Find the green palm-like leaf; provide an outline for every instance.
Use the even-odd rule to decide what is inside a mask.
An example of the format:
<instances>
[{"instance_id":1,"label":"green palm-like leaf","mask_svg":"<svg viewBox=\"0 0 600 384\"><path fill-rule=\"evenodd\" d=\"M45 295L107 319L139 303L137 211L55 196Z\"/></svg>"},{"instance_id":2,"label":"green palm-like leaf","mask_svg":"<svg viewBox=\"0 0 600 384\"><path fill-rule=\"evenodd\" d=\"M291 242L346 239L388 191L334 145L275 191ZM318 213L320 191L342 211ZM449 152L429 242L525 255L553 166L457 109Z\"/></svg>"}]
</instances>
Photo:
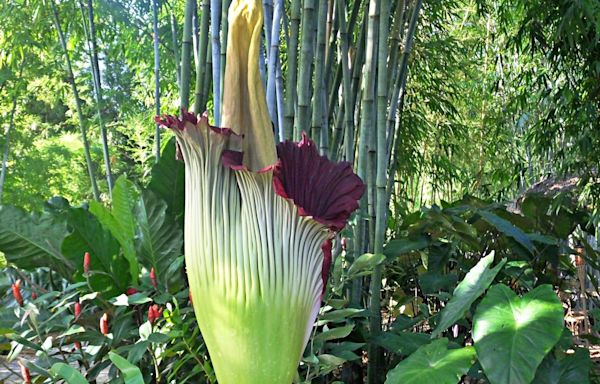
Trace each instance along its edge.
<instances>
[{"instance_id":1,"label":"green palm-like leaf","mask_svg":"<svg viewBox=\"0 0 600 384\"><path fill-rule=\"evenodd\" d=\"M438 324L431 337L435 337L452 325L463 316L464 312L468 310L471 305L489 286L493 281L495 277L504 265L506 260L501 261L495 268L489 268L494 259L494 255L493 254L481 259L467 274L461 283L455 289L452 297L440 313L440 318Z\"/></svg>"},{"instance_id":2,"label":"green palm-like leaf","mask_svg":"<svg viewBox=\"0 0 600 384\"><path fill-rule=\"evenodd\" d=\"M542 285L520 298L507 286L500 284L492 287L479 305L474 317L473 336L479 360L491 384L532 383L536 370L546 355L558 341L563 329L563 311L561 303L550 285Z\"/></svg>"},{"instance_id":3,"label":"green palm-like leaf","mask_svg":"<svg viewBox=\"0 0 600 384\"><path fill-rule=\"evenodd\" d=\"M167 212L178 220L182 219L184 208L185 168L183 162L176 159L176 141L173 136L165 145L162 151L160 161L152 167L151 178L148 189L154 192L157 197L165 201L168 207Z\"/></svg>"},{"instance_id":4,"label":"green palm-like leaf","mask_svg":"<svg viewBox=\"0 0 600 384\"><path fill-rule=\"evenodd\" d=\"M420 384L424 383L447 384L455 384L460 381L461 377L466 374L475 361L475 351L473 347L466 347L458 349L448 349L448 339L443 338L421 347L389 372L387 376L386 384Z\"/></svg>"},{"instance_id":5,"label":"green palm-like leaf","mask_svg":"<svg viewBox=\"0 0 600 384\"><path fill-rule=\"evenodd\" d=\"M136 255L134 242L135 232L135 222L133 214L133 210L137 197L137 192L135 186L122 175L115 184L112 194L112 210L110 210L98 202L94 201L90 202L90 210L100 222L117 240L121 246L126 259L129 264L129 270L132 282L137 282L139 271L139 267Z\"/></svg>"},{"instance_id":6,"label":"green palm-like leaf","mask_svg":"<svg viewBox=\"0 0 600 384\"><path fill-rule=\"evenodd\" d=\"M137 203L134 211L136 222L136 235L135 244L138 257L147 265L155 268L156 274L158 280L166 283L165 278L166 272L175 259L182 254L183 234L178 224L167 212L167 204L150 191L144 191Z\"/></svg>"},{"instance_id":7,"label":"green palm-like leaf","mask_svg":"<svg viewBox=\"0 0 600 384\"><path fill-rule=\"evenodd\" d=\"M77 276L82 279L83 269L83 256L85 252L89 252L91 256L91 270L105 273L93 273L90 278L91 285L97 290L106 294L106 297L112 297L123 292L130 284L127 261L119 256L119 244L109 231L103 228L99 221L88 211L83 208L70 208L67 213L68 223L72 233L64 239L62 246L62 253L74 263L79 273Z\"/></svg>"},{"instance_id":8,"label":"green palm-like leaf","mask_svg":"<svg viewBox=\"0 0 600 384\"><path fill-rule=\"evenodd\" d=\"M41 215L29 214L18 208L10 206L0 206L0 250L4 255L7 261L23 269L30 269L44 266L51 267L60 273L63 277L70 278L75 266L60 253L62 241L68 234L66 222L46 213Z\"/></svg>"}]
</instances>

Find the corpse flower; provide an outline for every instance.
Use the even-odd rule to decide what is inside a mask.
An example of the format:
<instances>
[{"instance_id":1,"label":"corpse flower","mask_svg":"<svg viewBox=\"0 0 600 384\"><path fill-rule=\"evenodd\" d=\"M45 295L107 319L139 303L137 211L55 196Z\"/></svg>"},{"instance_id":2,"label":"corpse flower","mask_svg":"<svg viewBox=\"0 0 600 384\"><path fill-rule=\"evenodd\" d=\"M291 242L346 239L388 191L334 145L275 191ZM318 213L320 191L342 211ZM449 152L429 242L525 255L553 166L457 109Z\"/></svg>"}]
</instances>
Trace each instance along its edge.
<instances>
[{"instance_id":1,"label":"corpse flower","mask_svg":"<svg viewBox=\"0 0 600 384\"><path fill-rule=\"evenodd\" d=\"M158 122L174 131L185 165L185 260L195 313L212 360L218 381L223 384L283 384L292 382L303 351L307 343L320 306L331 258L331 238L342 229L364 191L364 185L348 163L334 163L319 154L314 143L304 133L299 143L285 142L276 146L267 110L265 92L258 72L258 59L262 18L261 1L233 0L229 12L229 32L223 106L223 128L211 126L206 115L199 116L183 111L181 118L170 116L156 117Z\"/></svg>"}]
</instances>

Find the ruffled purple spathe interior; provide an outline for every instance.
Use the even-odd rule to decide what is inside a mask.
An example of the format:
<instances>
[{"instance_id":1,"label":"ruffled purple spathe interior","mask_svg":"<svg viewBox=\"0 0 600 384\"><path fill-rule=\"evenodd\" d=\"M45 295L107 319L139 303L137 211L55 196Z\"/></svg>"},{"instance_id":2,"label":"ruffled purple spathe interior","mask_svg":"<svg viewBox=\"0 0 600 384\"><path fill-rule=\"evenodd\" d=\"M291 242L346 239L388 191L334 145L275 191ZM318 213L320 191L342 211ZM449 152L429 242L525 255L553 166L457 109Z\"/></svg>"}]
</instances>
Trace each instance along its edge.
<instances>
[{"instance_id":1,"label":"ruffled purple spathe interior","mask_svg":"<svg viewBox=\"0 0 600 384\"><path fill-rule=\"evenodd\" d=\"M338 232L343 229L351 213L358 208L358 202L365 190L365 186L361 179L353 171L351 165L347 162L336 163L318 153L315 143L303 132L301 142L286 141L277 144L278 162L257 172L273 171L273 183L276 193L282 197L293 201L302 216L310 216L333 231ZM166 115L155 118L156 122L169 128L179 130L184 130L186 121L196 126L199 121L193 113L182 111L182 118ZM235 170L248 170L242 165L243 153L235 150L224 150L222 156L223 165ZM207 124L214 132L227 136L233 135L240 136L228 128L219 128ZM207 115L203 114L202 119L207 119Z\"/></svg>"}]
</instances>

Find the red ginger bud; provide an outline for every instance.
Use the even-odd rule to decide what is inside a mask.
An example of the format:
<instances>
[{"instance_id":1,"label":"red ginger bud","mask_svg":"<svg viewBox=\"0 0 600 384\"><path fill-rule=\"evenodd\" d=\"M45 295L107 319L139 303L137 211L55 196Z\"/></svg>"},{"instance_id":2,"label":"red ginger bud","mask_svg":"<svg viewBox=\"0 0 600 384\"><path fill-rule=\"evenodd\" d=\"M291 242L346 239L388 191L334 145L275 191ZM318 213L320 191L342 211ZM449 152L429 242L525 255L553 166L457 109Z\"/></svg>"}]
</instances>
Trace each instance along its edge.
<instances>
[{"instance_id":1,"label":"red ginger bud","mask_svg":"<svg viewBox=\"0 0 600 384\"><path fill-rule=\"evenodd\" d=\"M32 290L31 294L31 298L32 300L36 300L37 299L37 295L35 291Z\"/></svg>"},{"instance_id":2,"label":"red ginger bud","mask_svg":"<svg viewBox=\"0 0 600 384\"><path fill-rule=\"evenodd\" d=\"M150 279L151 283L154 288L157 288L157 284L156 275L154 267L152 267L150 273Z\"/></svg>"},{"instance_id":3,"label":"red ginger bud","mask_svg":"<svg viewBox=\"0 0 600 384\"><path fill-rule=\"evenodd\" d=\"M19 306L23 307L24 303L20 288L21 284L21 280L19 279L13 284L12 285L12 292L16 302L17 302Z\"/></svg>"},{"instance_id":4,"label":"red ginger bud","mask_svg":"<svg viewBox=\"0 0 600 384\"><path fill-rule=\"evenodd\" d=\"M25 365L20 362L19 363L21 375L23 379L23 383L26 384L31 384L31 375L29 370Z\"/></svg>"},{"instance_id":5,"label":"red ginger bud","mask_svg":"<svg viewBox=\"0 0 600 384\"><path fill-rule=\"evenodd\" d=\"M81 342L79 341L75 341L74 343L75 347L77 350L81 350L82 348Z\"/></svg>"},{"instance_id":6,"label":"red ginger bud","mask_svg":"<svg viewBox=\"0 0 600 384\"><path fill-rule=\"evenodd\" d=\"M84 257L83 266L84 272L85 274L89 273L90 269L91 261L90 253L89 252L85 252Z\"/></svg>"},{"instance_id":7,"label":"red ginger bud","mask_svg":"<svg viewBox=\"0 0 600 384\"><path fill-rule=\"evenodd\" d=\"M162 313L162 309L159 309L158 305L154 304L155 305L150 306L148 312L148 321L152 324L158 319L159 319Z\"/></svg>"},{"instance_id":8,"label":"red ginger bud","mask_svg":"<svg viewBox=\"0 0 600 384\"><path fill-rule=\"evenodd\" d=\"M132 287L131 287L126 290L126 295L129 296L130 296L139 292L138 290Z\"/></svg>"},{"instance_id":9,"label":"red ginger bud","mask_svg":"<svg viewBox=\"0 0 600 384\"><path fill-rule=\"evenodd\" d=\"M76 320L81 314L81 305L78 300L74 305L74 313Z\"/></svg>"},{"instance_id":10,"label":"red ginger bud","mask_svg":"<svg viewBox=\"0 0 600 384\"><path fill-rule=\"evenodd\" d=\"M103 335L107 335L109 332L109 323L108 314L106 313L104 313L101 318L100 321L100 331Z\"/></svg>"}]
</instances>

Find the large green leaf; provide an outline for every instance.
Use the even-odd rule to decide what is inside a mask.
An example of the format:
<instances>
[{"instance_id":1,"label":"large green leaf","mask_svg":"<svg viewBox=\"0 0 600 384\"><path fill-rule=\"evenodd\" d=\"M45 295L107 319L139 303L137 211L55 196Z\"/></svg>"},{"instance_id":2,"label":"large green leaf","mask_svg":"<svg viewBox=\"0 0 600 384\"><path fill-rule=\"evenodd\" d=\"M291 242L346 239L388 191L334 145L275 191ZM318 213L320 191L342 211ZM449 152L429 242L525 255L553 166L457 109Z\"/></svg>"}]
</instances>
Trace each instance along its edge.
<instances>
[{"instance_id":1,"label":"large green leaf","mask_svg":"<svg viewBox=\"0 0 600 384\"><path fill-rule=\"evenodd\" d=\"M83 280L83 256L85 252L89 252L91 256L91 270L104 273L95 273L90 276L90 283L95 290L105 293L106 297L112 297L123 292L129 286L131 281L128 271L128 262L118 254L120 250L119 244L109 231L103 228L99 221L87 210L83 208L71 208L66 211L66 216L72 233L64 239L62 246L62 253L74 263L78 272L77 277Z\"/></svg>"},{"instance_id":2,"label":"large green leaf","mask_svg":"<svg viewBox=\"0 0 600 384\"><path fill-rule=\"evenodd\" d=\"M135 243L138 257L147 265L155 268L157 279L164 284L166 284L167 274L169 267L182 252L183 238L182 232L177 222L166 212L167 206L165 202L157 198L155 194L151 191L147 190L142 193L135 208L136 230L136 236Z\"/></svg>"},{"instance_id":3,"label":"large green leaf","mask_svg":"<svg viewBox=\"0 0 600 384\"><path fill-rule=\"evenodd\" d=\"M10 206L0 206L0 251L4 253L6 260L23 269L31 269L44 266L51 267L64 277L69 279L75 267L73 264L62 255L60 251L63 240L68 233L65 221L46 213L40 215L34 214L29 214L18 208Z\"/></svg>"},{"instance_id":4,"label":"large green leaf","mask_svg":"<svg viewBox=\"0 0 600 384\"><path fill-rule=\"evenodd\" d=\"M448 349L448 339L443 338L421 347L407 358L399 363L396 367L389 371L387 375L386 384L421 384L425 383L446 384L455 384L459 382L462 376L466 374L475 361L475 351L473 347L466 347L458 349Z\"/></svg>"},{"instance_id":5,"label":"large green leaf","mask_svg":"<svg viewBox=\"0 0 600 384\"><path fill-rule=\"evenodd\" d=\"M137 282L139 271L139 265L136 257L134 241L135 233L135 222L133 214L133 210L137 199L137 191L134 185L122 175L116 182L112 192L112 210L110 210L98 202L94 201L90 202L90 210L96 217L105 229L109 231L120 244L126 259L129 265L129 271L132 282Z\"/></svg>"},{"instance_id":6,"label":"large green leaf","mask_svg":"<svg viewBox=\"0 0 600 384\"><path fill-rule=\"evenodd\" d=\"M406 356L413 353L422 346L430 342L430 336L424 333L410 332L384 332L371 339L371 342L381 346L389 351L399 355Z\"/></svg>"},{"instance_id":7,"label":"large green leaf","mask_svg":"<svg viewBox=\"0 0 600 384\"><path fill-rule=\"evenodd\" d=\"M122 357L116 353L111 351L109 354L109 358L118 369L122 372L125 384L144 384L143 377L139 368L132 364Z\"/></svg>"},{"instance_id":8,"label":"large green leaf","mask_svg":"<svg viewBox=\"0 0 600 384\"><path fill-rule=\"evenodd\" d=\"M582 348L577 348L574 354L570 354L565 356L560 360L551 355L547 356L538 369L533 383L538 384L588 384L591 365L589 350Z\"/></svg>"},{"instance_id":9,"label":"large green leaf","mask_svg":"<svg viewBox=\"0 0 600 384\"><path fill-rule=\"evenodd\" d=\"M482 210L478 212L482 219L494 227L500 232L509 237L513 239L522 246L530 253L533 253L534 247L532 242L526 233L506 219L500 217L492 212Z\"/></svg>"},{"instance_id":10,"label":"large green leaf","mask_svg":"<svg viewBox=\"0 0 600 384\"><path fill-rule=\"evenodd\" d=\"M176 141L174 137L164 144L159 162L153 166L151 173L151 180L148 185L148 189L154 192L156 195L167 203L169 214L179 221L183 217L184 207L184 197L185 181L184 183L185 169L184 164L176 159Z\"/></svg>"},{"instance_id":11,"label":"large green leaf","mask_svg":"<svg viewBox=\"0 0 600 384\"><path fill-rule=\"evenodd\" d=\"M51 375L57 376L62 379L68 384L89 384L88 382L82 374L74 368L64 363L59 363L54 364L50 369Z\"/></svg>"},{"instance_id":12,"label":"large green leaf","mask_svg":"<svg viewBox=\"0 0 600 384\"><path fill-rule=\"evenodd\" d=\"M476 310L472 333L479 360L491 384L530 383L533 379L537 368L544 358L560 338L563 328L563 309L560 301L550 285L542 285L520 298L506 285L499 284L492 286Z\"/></svg>"},{"instance_id":13,"label":"large green leaf","mask_svg":"<svg viewBox=\"0 0 600 384\"><path fill-rule=\"evenodd\" d=\"M459 320L470 307L473 302L487 289L506 262L506 260L501 261L496 267L489 269L494 259L494 254L490 254L479 261L476 266L472 268L454 290L452 297L439 314L439 320L436 328L432 333L431 337L435 338L442 332Z\"/></svg>"}]
</instances>

